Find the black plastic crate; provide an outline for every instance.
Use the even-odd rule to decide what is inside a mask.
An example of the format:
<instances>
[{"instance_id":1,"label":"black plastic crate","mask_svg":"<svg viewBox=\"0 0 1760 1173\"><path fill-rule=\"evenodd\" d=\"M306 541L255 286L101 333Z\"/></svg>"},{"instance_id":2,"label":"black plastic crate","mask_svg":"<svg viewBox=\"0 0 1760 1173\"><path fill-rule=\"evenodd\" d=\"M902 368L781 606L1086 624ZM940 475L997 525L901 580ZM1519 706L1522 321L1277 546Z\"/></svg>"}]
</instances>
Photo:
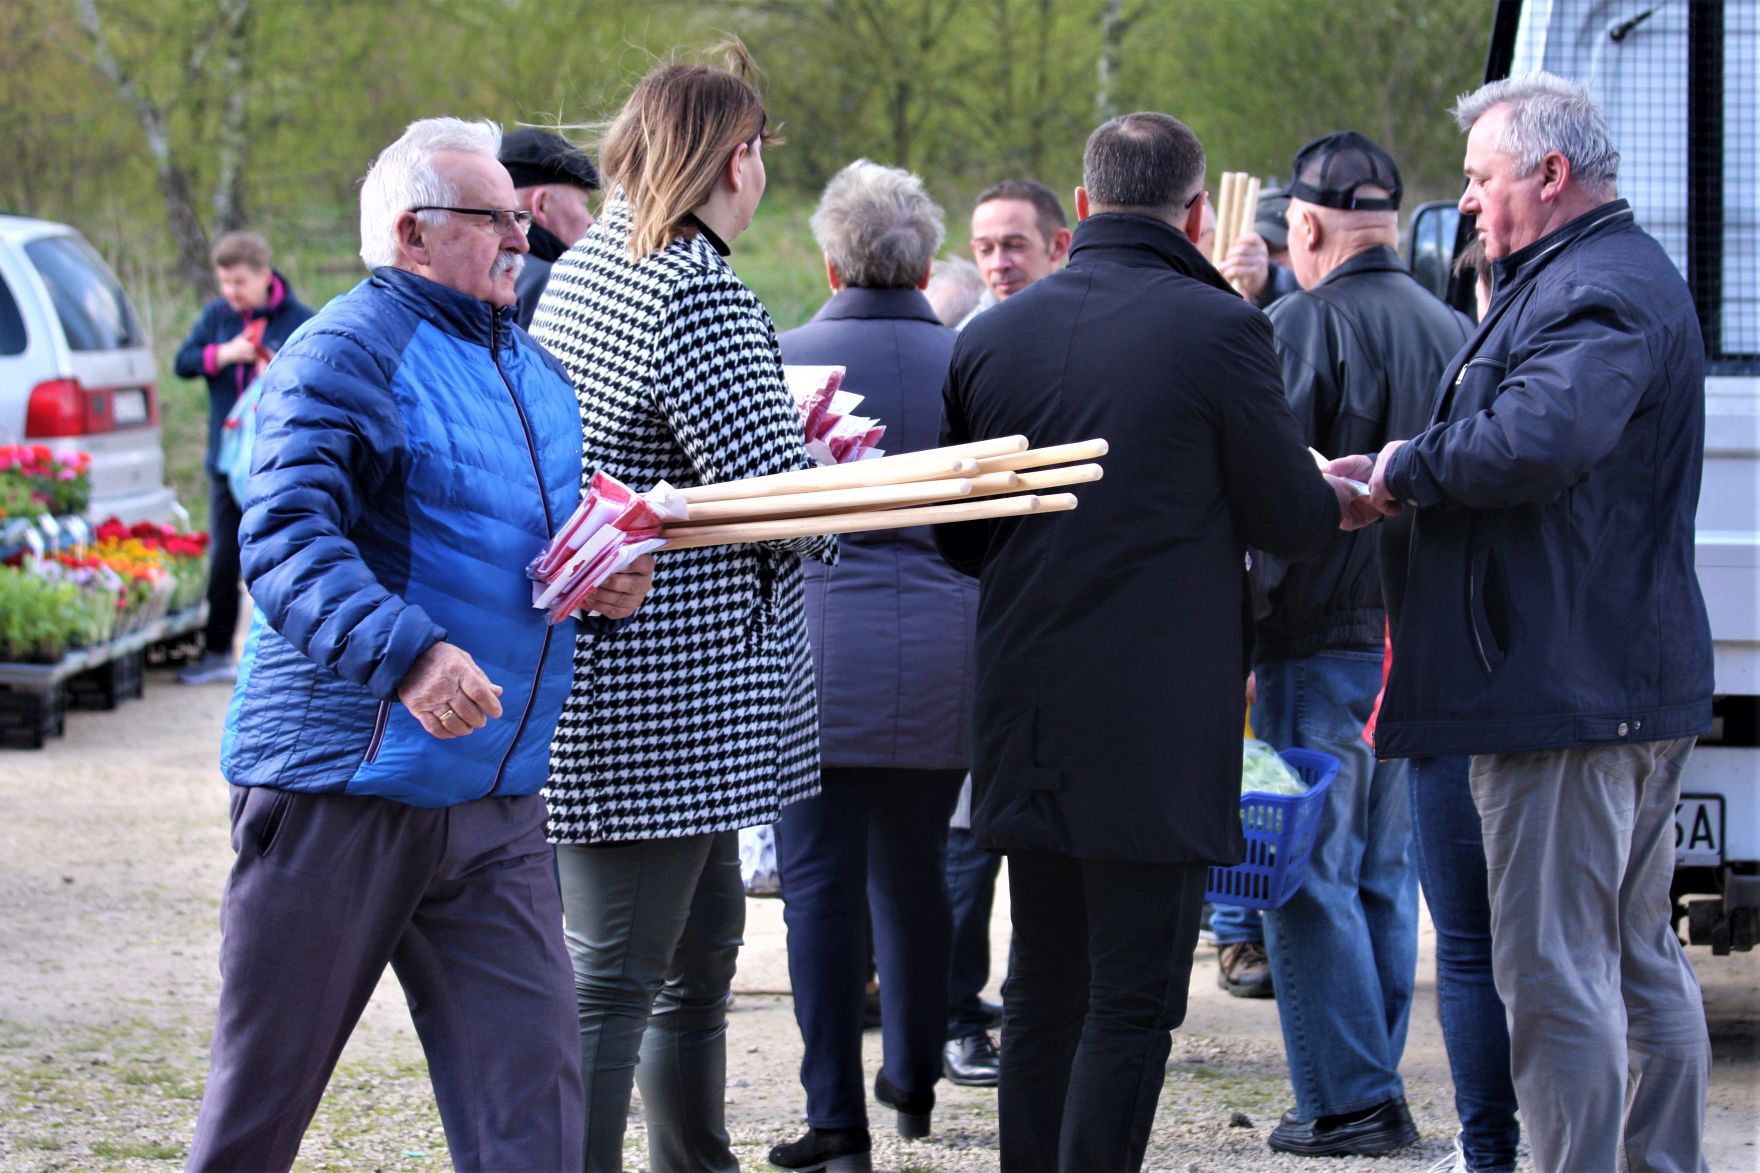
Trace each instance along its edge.
<instances>
[{"instance_id":1,"label":"black plastic crate","mask_svg":"<svg viewBox=\"0 0 1760 1173\"><path fill-rule=\"evenodd\" d=\"M115 709L124 700L138 698L143 694L145 650L138 650L110 660L97 667L70 677L65 682L66 706L79 710L109 711Z\"/></svg>"},{"instance_id":2,"label":"black plastic crate","mask_svg":"<svg viewBox=\"0 0 1760 1173\"><path fill-rule=\"evenodd\" d=\"M58 683L43 692L0 688L0 747L41 749L49 737L64 734L65 698L62 685Z\"/></svg>"}]
</instances>

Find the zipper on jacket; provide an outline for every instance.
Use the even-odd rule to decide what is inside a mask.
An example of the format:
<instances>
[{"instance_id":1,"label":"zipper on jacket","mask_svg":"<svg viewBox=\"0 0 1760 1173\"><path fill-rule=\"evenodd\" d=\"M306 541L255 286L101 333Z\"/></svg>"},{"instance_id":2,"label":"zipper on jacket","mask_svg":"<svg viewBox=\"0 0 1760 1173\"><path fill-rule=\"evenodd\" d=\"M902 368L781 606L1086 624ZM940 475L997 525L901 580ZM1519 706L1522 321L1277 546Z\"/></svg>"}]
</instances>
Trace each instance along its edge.
<instances>
[{"instance_id":1,"label":"zipper on jacket","mask_svg":"<svg viewBox=\"0 0 1760 1173\"><path fill-rule=\"evenodd\" d=\"M388 725L392 702L385 700L380 700L371 737L364 758L364 764L369 765L374 763L380 751Z\"/></svg>"},{"instance_id":2,"label":"zipper on jacket","mask_svg":"<svg viewBox=\"0 0 1760 1173\"><path fill-rule=\"evenodd\" d=\"M530 423L501 361L499 342L500 325L504 307L493 306L490 349L492 361L506 389L521 424L536 482L547 533L554 535L555 527L548 500L542 469ZM534 704L553 634L553 625L546 623L538 662L528 689L526 703L506 752L498 765L493 782L488 794L492 795L499 788L507 765L524 731Z\"/></svg>"}]
</instances>

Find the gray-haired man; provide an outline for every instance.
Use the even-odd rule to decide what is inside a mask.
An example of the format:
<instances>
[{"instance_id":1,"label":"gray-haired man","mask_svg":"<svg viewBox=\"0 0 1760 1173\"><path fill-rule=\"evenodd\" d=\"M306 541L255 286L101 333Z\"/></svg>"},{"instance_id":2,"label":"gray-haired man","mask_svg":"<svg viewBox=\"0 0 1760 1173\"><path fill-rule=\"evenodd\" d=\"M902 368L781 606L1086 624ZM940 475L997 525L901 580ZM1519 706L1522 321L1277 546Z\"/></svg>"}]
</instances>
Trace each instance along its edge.
<instances>
[{"instance_id":1,"label":"gray-haired man","mask_svg":"<svg viewBox=\"0 0 1760 1173\"><path fill-rule=\"evenodd\" d=\"M1382 756L1472 754L1470 785L1483 826L1490 885L1494 974L1510 1019L1512 1074L1537 1167L1550 1171L1611 1171L1623 1155L1633 1170L1699 1170L1710 1053L1699 988L1672 928L1673 813L1688 752L1711 722L1711 639L1694 567L1694 524L1702 462L1704 351L1694 307L1678 271L1615 193L1619 156L1585 87L1542 73L1490 84L1460 100L1454 113L1468 133L1461 212L1473 215L1496 274L1494 297L1476 334L1445 371L1431 426L1407 443L1384 447L1373 469L1372 501L1385 512L1413 510L1413 555L1375 742ZM1367 460L1337 461L1333 470L1367 475Z\"/></svg>"}]
</instances>

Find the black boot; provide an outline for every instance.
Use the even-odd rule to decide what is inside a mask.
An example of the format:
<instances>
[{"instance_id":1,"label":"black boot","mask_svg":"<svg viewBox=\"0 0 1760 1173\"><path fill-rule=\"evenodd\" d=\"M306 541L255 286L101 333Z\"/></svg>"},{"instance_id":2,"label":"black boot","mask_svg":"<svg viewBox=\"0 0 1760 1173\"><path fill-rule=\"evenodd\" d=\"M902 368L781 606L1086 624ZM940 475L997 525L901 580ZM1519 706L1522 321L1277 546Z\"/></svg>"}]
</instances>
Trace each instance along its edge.
<instances>
[{"instance_id":1,"label":"black boot","mask_svg":"<svg viewBox=\"0 0 1760 1173\"><path fill-rule=\"evenodd\" d=\"M935 1095L932 1088L922 1093L907 1096L898 1089L881 1072L876 1075L874 1090L875 1098L880 1104L893 1109L897 1113L896 1126L899 1135L907 1139L919 1139L929 1135L931 1115L935 1102Z\"/></svg>"},{"instance_id":2,"label":"black boot","mask_svg":"<svg viewBox=\"0 0 1760 1173\"><path fill-rule=\"evenodd\" d=\"M820 1130L809 1127L806 1134L798 1140L775 1146L767 1158L772 1167L794 1173L872 1173L870 1132L866 1128L854 1129Z\"/></svg>"}]
</instances>

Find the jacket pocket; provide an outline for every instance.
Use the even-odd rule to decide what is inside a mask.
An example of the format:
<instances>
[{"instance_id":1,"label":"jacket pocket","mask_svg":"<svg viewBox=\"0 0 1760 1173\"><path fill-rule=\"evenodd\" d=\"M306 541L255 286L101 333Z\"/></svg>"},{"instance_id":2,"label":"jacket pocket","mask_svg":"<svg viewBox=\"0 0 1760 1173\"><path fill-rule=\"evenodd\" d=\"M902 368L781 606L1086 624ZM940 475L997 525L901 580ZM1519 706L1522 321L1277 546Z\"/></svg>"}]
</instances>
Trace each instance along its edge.
<instances>
[{"instance_id":1,"label":"jacket pocket","mask_svg":"<svg viewBox=\"0 0 1760 1173\"><path fill-rule=\"evenodd\" d=\"M1482 669L1489 675L1501 666L1506 657L1505 648L1494 627L1489 597L1497 569L1497 561L1489 545L1475 545L1472 551L1467 587L1468 622L1475 653Z\"/></svg>"},{"instance_id":2,"label":"jacket pocket","mask_svg":"<svg viewBox=\"0 0 1760 1173\"><path fill-rule=\"evenodd\" d=\"M363 760L363 764L370 765L376 761L385 737L391 713L392 701L380 700L372 732Z\"/></svg>"},{"instance_id":3,"label":"jacket pocket","mask_svg":"<svg viewBox=\"0 0 1760 1173\"><path fill-rule=\"evenodd\" d=\"M1446 391L1433 418L1432 423L1461 418L1462 413L1470 414L1487 408L1496 397L1507 372L1507 363L1500 359L1478 356L1464 364L1453 383Z\"/></svg>"},{"instance_id":4,"label":"jacket pocket","mask_svg":"<svg viewBox=\"0 0 1760 1173\"><path fill-rule=\"evenodd\" d=\"M256 848L259 855L266 856L270 853L284 825L293 796L290 792L281 790L271 790L274 797L272 805L255 833Z\"/></svg>"}]
</instances>

